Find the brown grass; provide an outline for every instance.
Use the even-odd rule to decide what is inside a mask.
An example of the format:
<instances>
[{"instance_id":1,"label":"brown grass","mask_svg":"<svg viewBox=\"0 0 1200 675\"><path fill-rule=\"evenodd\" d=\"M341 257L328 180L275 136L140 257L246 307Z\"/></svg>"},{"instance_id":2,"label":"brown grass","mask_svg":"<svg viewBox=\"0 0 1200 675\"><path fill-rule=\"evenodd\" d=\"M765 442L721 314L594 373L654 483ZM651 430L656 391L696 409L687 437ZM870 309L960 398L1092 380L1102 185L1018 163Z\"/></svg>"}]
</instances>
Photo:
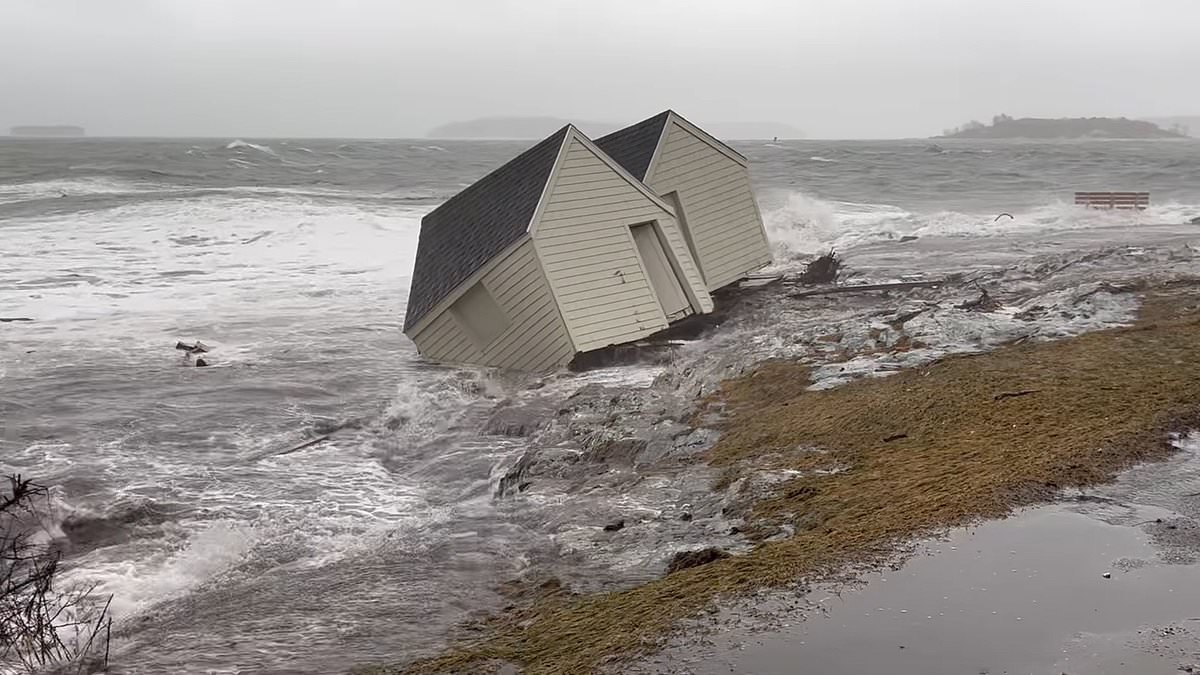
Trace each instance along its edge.
<instances>
[{"instance_id":1,"label":"brown grass","mask_svg":"<svg viewBox=\"0 0 1200 675\"><path fill-rule=\"evenodd\" d=\"M954 358L882 379L863 380L824 392L807 392L807 369L795 363L765 363L753 374L724 383L721 398L727 416L723 436L709 458L732 479L769 453L773 464L804 470L835 464L849 469L836 474L803 476L781 485L776 493L755 506L755 518L762 523L792 522L797 534L783 541L759 544L753 551L665 577L626 591L585 596L553 595L496 622L489 637L413 667L413 672L468 672L497 659L522 664L528 673L579 673L656 644L680 619L697 614L714 599L828 574L849 563L880 559L898 540L977 518L1003 516L1016 506L1048 497L1058 488L1102 483L1130 464L1167 455L1166 432L1196 423L1200 389L1200 319L1195 296L1180 291L1148 297L1140 324L1063 341L1006 347L987 354ZM997 400L997 394L1026 390L1036 392ZM798 448L815 446L829 451L815 454Z\"/></svg>"}]
</instances>

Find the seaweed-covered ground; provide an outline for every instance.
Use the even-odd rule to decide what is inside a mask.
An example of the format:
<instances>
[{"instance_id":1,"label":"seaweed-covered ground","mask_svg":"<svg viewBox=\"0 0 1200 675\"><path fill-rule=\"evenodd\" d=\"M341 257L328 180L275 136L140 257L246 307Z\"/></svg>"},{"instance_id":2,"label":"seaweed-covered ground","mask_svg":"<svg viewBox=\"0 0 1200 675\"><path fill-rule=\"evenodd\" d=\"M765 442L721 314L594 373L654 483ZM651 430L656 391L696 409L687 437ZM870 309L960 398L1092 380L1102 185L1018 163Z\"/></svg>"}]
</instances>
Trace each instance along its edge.
<instances>
[{"instance_id":1,"label":"seaweed-covered ground","mask_svg":"<svg viewBox=\"0 0 1200 675\"><path fill-rule=\"evenodd\" d=\"M454 645L440 656L408 664L413 671L478 672L493 669L551 673L630 668L626 659L660 649L697 620L772 587L791 593L831 579L845 581L910 549L912 540L1111 480L1123 468L1172 455L1172 441L1195 424L1200 391L1200 299L1196 283L1199 259L1185 242L1168 239L1154 246L1115 245L1020 257L1011 264L956 271L943 286L886 293L793 297L799 289L787 283L734 297L719 329L672 350L649 386L605 385L602 377L558 402L552 395L564 380L553 380L500 404L488 425L491 432L530 437L529 447L498 483L497 498L544 514L590 514L593 527L557 527L560 556L531 566L504 586L505 607L462 628ZM894 279L883 247L854 259L863 281Z\"/></svg>"}]
</instances>

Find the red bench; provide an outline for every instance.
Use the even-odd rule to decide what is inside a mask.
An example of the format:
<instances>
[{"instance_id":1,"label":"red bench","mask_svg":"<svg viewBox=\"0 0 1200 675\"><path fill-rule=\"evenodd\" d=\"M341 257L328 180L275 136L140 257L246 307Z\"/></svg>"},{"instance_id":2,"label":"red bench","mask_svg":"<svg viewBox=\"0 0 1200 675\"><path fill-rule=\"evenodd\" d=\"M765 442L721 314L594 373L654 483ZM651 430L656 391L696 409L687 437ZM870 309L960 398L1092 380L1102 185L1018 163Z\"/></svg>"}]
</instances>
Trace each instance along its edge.
<instances>
[{"instance_id":1,"label":"red bench","mask_svg":"<svg viewBox=\"0 0 1200 675\"><path fill-rule=\"evenodd\" d=\"M1149 192L1076 192L1074 198L1075 205L1090 208L1141 210L1148 208L1150 197Z\"/></svg>"}]
</instances>

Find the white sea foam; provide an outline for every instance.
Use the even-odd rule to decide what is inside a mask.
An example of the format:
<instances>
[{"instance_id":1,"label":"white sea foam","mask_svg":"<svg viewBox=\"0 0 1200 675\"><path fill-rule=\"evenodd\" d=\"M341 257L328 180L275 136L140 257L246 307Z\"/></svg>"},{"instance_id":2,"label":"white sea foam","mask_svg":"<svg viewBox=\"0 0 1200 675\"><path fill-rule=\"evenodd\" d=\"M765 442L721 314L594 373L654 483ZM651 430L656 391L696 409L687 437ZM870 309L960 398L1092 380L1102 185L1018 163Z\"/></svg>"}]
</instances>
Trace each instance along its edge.
<instances>
[{"instance_id":1,"label":"white sea foam","mask_svg":"<svg viewBox=\"0 0 1200 675\"><path fill-rule=\"evenodd\" d=\"M380 287L383 276L401 292L412 263L422 210L388 205L327 204L303 198L267 201L216 194L199 198L145 202L109 209L101 220L82 212L7 223L4 232L10 254L0 272L0 302L11 315L33 317L44 332L77 321L94 322L88 340L132 340L131 346L147 340L163 340L154 330L178 323L183 308L194 321L207 315L227 322L239 316L266 318L273 310L285 313L292 307L313 304L306 292L358 295Z\"/></svg>"},{"instance_id":2,"label":"white sea foam","mask_svg":"<svg viewBox=\"0 0 1200 675\"><path fill-rule=\"evenodd\" d=\"M155 603L178 597L228 570L246 554L254 544L258 535L253 528L238 522L220 521L195 526L178 550L163 549L134 558L111 561L96 560L101 556L93 555L78 561L64 579L68 584L95 585L97 594L113 596L111 609L116 619L126 617Z\"/></svg>"},{"instance_id":3,"label":"white sea foam","mask_svg":"<svg viewBox=\"0 0 1200 675\"><path fill-rule=\"evenodd\" d=\"M248 142L240 139L236 139L225 146L226 150L235 150L248 149L257 151L266 154L277 156L277 153L269 146Z\"/></svg>"},{"instance_id":4,"label":"white sea foam","mask_svg":"<svg viewBox=\"0 0 1200 675\"><path fill-rule=\"evenodd\" d=\"M1115 211L1083 209L1067 203L1054 203L1000 217L993 213L967 213L955 211L915 212L893 205L830 201L822 200L800 192L791 192L773 208L764 209L763 216L768 235L775 248L777 260L785 262L795 256L807 257L834 248L840 250L874 242L896 240L906 236L925 237L981 237L1045 231L1086 229L1127 225L1184 223L1200 214L1200 205L1169 203L1154 205L1144 211Z\"/></svg>"},{"instance_id":5,"label":"white sea foam","mask_svg":"<svg viewBox=\"0 0 1200 675\"><path fill-rule=\"evenodd\" d=\"M8 204L37 199L59 198L66 196L100 195L111 194L135 194L155 191L161 187L146 183L138 183L106 178L77 178L75 179L60 179L3 185L0 185L0 204Z\"/></svg>"}]
</instances>

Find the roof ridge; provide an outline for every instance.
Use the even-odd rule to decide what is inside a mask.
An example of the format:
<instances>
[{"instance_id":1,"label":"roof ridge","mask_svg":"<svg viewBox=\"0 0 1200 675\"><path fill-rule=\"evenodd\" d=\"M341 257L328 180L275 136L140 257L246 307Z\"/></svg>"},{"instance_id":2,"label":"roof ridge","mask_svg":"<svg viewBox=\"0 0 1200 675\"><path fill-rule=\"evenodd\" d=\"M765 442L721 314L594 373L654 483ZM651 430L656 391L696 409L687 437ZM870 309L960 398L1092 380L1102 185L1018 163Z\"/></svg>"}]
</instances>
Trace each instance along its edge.
<instances>
[{"instance_id":1,"label":"roof ridge","mask_svg":"<svg viewBox=\"0 0 1200 675\"><path fill-rule=\"evenodd\" d=\"M479 190L480 186L517 163L524 158L533 155L556 136L563 135L558 144L560 148L565 139L567 130L574 125L567 124L517 155L513 157L464 188L446 200L424 216L422 220L436 213L465 195L473 194Z\"/></svg>"},{"instance_id":2,"label":"roof ridge","mask_svg":"<svg viewBox=\"0 0 1200 675\"><path fill-rule=\"evenodd\" d=\"M404 321L405 332L414 327L437 305L490 261L527 233L528 226L552 173L553 166L573 126L568 124L506 162L448 199L422 218Z\"/></svg>"},{"instance_id":3,"label":"roof ridge","mask_svg":"<svg viewBox=\"0 0 1200 675\"><path fill-rule=\"evenodd\" d=\"M659 140L673 111L665 110L655 115L613 132L593 141L598 147L639 181L644 180L652 159L657 149Z\"/></svg>"}]
</instances>

